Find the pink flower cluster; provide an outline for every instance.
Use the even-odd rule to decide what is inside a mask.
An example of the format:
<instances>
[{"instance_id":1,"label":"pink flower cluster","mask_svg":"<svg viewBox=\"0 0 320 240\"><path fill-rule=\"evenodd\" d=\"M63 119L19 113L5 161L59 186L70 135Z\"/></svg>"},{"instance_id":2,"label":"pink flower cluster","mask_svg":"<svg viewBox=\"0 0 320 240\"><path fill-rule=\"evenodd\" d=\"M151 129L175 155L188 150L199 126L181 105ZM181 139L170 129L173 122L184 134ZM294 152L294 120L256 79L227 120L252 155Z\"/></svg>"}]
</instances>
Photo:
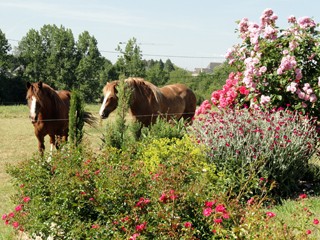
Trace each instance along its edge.
<instances>
[{"instance_id":1,"label":"pink flower cluster","mask_svg":"<svg viewBox=\"0 0 320 240\"><path fill-rule=\"evenodd\" d=\"M229 77L226 81L226 83L221 90L214 91L211 96L211 100L213 104L214 105L223 108L229 107L235 104L238 93L246 95L249 94L249 90L248 90L243 86L238 86L238 83L242 75L242 74L238 72L239 73L231 73L230 72ZM206 102L202 109L206 109L208 102Z\"/></svg>"},{"instance_id":2,"label":"pink flower cluster","mask_svg":"<svg viewBox=\"0 0 320 240\"><path fill-rule=\"evenodd\" d=\"M278 69L277 68L277 73L280 75L282 75L284 72L295 68L297 64L295 57L296 56L294 56L287 55L282 58L281 63Z\"/></svg>"},{"instance_id":3,"label":"pink flower cluster","mask_svg":"<svg viewBox=\"0 0 320 240\"><path fill-rule=\"evenodd\" d=\"M167 203L169 200L173 200L172 201L178 198L178 195L176 195L174 190L170 190L169 193L165 193L165 192L161 194L160 198L159 196L159 201L163 203Z\"/></svg>"},{"instance_id":4,"label":"pink flower cluster","mask_svg":"<svg viewBox=\"0 0 320 240\"><path fill-rule=\"evenodd\" d=\"M261 20L260 25L260 27L257 23L251 22L249 22L248 18L243 18L240 22L238 27L240 33L240 37L245 40L245 39L249 38L251 43L255 45L254 49L257 50L259 47L259 39L260 35L262 35L267 39L273 40L277 38L278 30L273 26L275 26L275 22L278 18L278 16L274 15L272 9L266 9L263 13L260 19Z\"/></svg>"},{"instance_id":5,"label":"pink flower cluster","mask_svg":"<svg viewBox=\"0 0 320 240\"><path fill-rule=\"evenodd\" d=\"M216 202L215 200L213 201L209 201L205 202L205 207L203 210L203 215L206 217L208 217L212 214L214 214L214 217L213 222L216 224L221 224L223 221L223 219L229 219L230 217L228 212L227 211L226 207L222 204L217 204L216 206Z\"/></svg>"},{"instance_id":6,"label":"pink flower cluster","mask_svg":"<svg viewBox=\"0 0 320 240\"><path fill-rule=\"evenodd\" d=\"M136 204L135 207L138 207L142 209L143 208L148 204L150 203L150 200L146 198L143 197L142 196Z\"/></svg>"},{"instance_id":7,"label":"pink flower cluster","mask_svg":"<svg viewBox=\"0 0 320 240\"><path fill-rule=\"evenodd\" d=\"M299 99L313 103L317 101L318 100L316 94L315 96L314 92L309 83L305 83L301 90L297 82L291 82L287 87L286 89L287 91L297 95Z\"/></svg>"},{"instance_id":8,"label":"pink flower cluster","mask_svg":"<svg viewBox=\"0 0 320 240\"><path fill-rule=\"evenodd\" d=\"M207 114L211 109L212 107L209 101L207 100L206 100L196 109L195 114L197 116L203 114Z\"/></svg>"},{"instance_id":9,"label":"pink flower cluster","mask_svg":"<svg viewBox=\"0 0 320 240\"><path fill-rule=\"evenodd\" d=\"M303 17L302 17L298 19L298 23L300 27L304 29L311 28L316 26L315 22L309 17L305 17L307 16Z\"/></svg>"},{"instance_id":10,"label":"pink flower cluster","mask_svg":"<svg viewBox=\"0 0 320 240\"><path fill-rule=\"evenodd\" d=\"M7 214L3 214L2 216L2 220L5 221L5 225L9 225L10 224L16 229L22 230L22 228L20 226L19 222L18 222L14 220L15 214L16 213L22 212L24 205L22 204L20 204L15 207L15 211L15 212L10 212L12 213ZM22 201L24 202L22 203L27 203L31 200L30 197L26 196L27 197L23 197Z\"/></svg>"}]
</instances>

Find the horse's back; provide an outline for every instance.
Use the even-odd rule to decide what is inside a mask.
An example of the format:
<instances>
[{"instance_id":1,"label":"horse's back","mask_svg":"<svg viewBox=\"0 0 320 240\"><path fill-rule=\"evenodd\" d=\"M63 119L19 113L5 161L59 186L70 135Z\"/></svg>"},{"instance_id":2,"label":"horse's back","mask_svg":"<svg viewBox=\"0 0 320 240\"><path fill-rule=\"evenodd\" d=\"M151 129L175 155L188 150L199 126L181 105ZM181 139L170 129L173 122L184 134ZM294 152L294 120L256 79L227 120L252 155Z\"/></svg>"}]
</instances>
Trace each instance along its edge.
<instances>
[{"instance_id":1,"label":"horse's back","mask_svg":"<svg viewBox=\"0 0 320 240\"><path fill-rule=\"evenodd\" d=\"M186 119L191 119L194 115L196 107L196 97L193 91L185 85L180 83L176 83L178 84L167 85L161 88L160 89L164 97L163 98L164 106L163 106L169 114L173 114L180 118L182 117Z\"/></svg>"}]
</instances>

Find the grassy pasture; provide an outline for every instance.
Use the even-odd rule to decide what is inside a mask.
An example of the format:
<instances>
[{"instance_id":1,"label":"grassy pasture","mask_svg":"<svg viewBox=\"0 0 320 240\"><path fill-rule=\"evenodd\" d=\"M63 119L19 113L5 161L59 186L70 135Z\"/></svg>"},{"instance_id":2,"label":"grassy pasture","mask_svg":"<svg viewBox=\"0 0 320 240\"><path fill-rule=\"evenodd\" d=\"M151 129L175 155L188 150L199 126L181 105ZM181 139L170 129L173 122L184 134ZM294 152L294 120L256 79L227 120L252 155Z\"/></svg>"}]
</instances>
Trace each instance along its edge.
<instances>
[{"instance_id":1,"label":"grassy pasture","mask_svg":"<svg viewBox=\"0 0 320 240\"><path fill-rule=\"evenodd\" d=\"M34 154L38 154L37 149L37 140L33 131L33 127L28 118L28 107L25 105L19 105L15 106L0 106L0 182L0 214L8 213L14 209L14 206L9 197L15 193L10 182L10 177L6 172L6 164L15 164L23 160L28 159ZM294 200L285 200L283 204L276 207L274 210L280 218L290 225L305 225L299 222L300 217L303 212L301 209L301 203ZM103 121L95 128L91 128L85 125L85 142L98 152L101 141L102 134L106 129L106 125L107 121L112 121L113 117L111 115L111 118ZM315 217L320 218L320 210L319 197L313 197L305 200L304 204L306 204L312 212L316 213ZM6 240L15 239L12 228L4 225L3 221L0 221L0 240ZM87 111L91 112L96 116L98 116L99 105L88 105L86 108ZM310 239L319 239L320 235L320 230L313 232L312 238L310 235ZM47 152L49 148L49 138L46 137L45 142Z\"/></svg>"}]
</instances>

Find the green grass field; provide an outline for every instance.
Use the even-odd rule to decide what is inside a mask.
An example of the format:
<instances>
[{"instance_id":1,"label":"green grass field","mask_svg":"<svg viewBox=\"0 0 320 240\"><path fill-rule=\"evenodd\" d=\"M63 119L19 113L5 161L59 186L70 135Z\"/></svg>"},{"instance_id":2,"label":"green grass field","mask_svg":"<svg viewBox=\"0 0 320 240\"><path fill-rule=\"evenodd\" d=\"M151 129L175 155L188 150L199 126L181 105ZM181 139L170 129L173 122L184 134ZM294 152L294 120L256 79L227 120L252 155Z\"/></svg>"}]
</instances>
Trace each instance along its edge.
<instances>
[{"instance_id":1,"label":"green grass field","mask_svg":"<svg viewBox=\"0 0 320 240\"><path fill-rule=\"evenodd\" d=\"M37 147L37 140L34 134L32 125L28 117L28 107L25 105L19 105L17 106L0 106L0 179L1 183L0 188L0 214L8 213L13 210L14 206L10 199L14 192L13 188L10 181L10 177L6 172L6 164L15 164L23 160L28 159L34 154L38 154ZM274 209L279 217L281 217L287 223L291 225L302 225L305 223L299 221L299 217L301 212L296 214L295 211L301 211L300 202L293 200L286 200L283 205L279 205ZM101 144L102 133L106 131L106 123L113 120L111 115L111 118L107 120L103 120L102 123L95 128L91 128L86 125L84 129L86 133L84 140L94 149L98 151ZM305 203L312 212L316 213L314 217L320 219L320 197L314 197L306 199L306 203ZM2 220L0 223L0 240L4 240L17 239L11 227L5 226ZM86 108L87 111L91 112L96 116L98 116L99 105L88 105ZM314 234L309 239L320 239L320 230L312 233ZM49 148L48 136L45 140L47 152Z\"/></svg>"}]
</instances>

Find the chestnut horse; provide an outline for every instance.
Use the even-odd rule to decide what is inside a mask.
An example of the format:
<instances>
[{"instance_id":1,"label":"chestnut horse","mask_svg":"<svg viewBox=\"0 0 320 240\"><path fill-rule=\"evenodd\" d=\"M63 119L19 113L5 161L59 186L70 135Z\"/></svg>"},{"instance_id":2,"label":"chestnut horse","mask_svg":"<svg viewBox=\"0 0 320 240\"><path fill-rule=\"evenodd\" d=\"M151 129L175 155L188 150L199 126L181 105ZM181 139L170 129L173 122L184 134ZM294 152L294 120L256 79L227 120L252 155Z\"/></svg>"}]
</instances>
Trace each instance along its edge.
<instances>
[{"instance_id":1,"label":"chestnut horse","mask_svg":"<svg viewBox=\"0 0 320 240\"><path fill-rule=\"evenodd\" d=\"M35 134L38 140L38 147L39 151L43 154L45 148L44 141L44 136L49 135L50 139L51 153L55 145L57 149L60 140L67 141L68 135L68 119L70 103L71 93L65 90L60 91L56 91L46 84L40 81L36 83L27 83L27 92L26 97L28 102L28 106L30 111L30 118L33 125Z\"/></svg>"},{"instance_id":2,"label":"chestnut horse","mask_svg":"<svg viewBox=\"0 0 320 240\"><path fill-rule=\"evenodd\" d=\"M145 126L155 123L157 117L160 116L169 121L171 119L178 119L183 118L189 121L193 118L196 107L196 97L192 90L182 84L175 84L169 85L159 88L147 81L141 78L129 78L124 80L126 85L132 89L130 107L131 112L134 117ZM117 85L119 84L119 80L118 80L107 83L103 89L104 99L99 112L100 118L107 118L111 112L115 110L118 104L117 91Z\"/></svg>"}]
</instances>

